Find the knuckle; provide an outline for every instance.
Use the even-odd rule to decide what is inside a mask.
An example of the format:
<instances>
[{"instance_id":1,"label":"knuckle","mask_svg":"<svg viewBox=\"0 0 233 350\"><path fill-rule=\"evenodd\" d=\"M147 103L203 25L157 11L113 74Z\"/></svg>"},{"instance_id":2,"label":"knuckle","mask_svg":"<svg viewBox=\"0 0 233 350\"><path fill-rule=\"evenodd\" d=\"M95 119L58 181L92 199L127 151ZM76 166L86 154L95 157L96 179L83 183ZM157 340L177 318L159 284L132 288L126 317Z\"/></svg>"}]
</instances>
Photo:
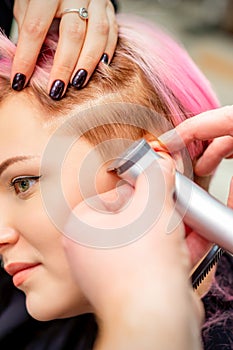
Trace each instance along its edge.
<instances>
[{"instance_id":1,"label":"knuckle","mask_svg":"<svg viewBox=\"0 0 233 350\"><path fill-rule=\"evenodd\" d=\"M32 64L32 57L29 57L25 52L23 53L19 53L16 57L15 64L18 66L24 67L24 71L27 71Z\"/></svg>"},{"instance_id":2,"label":"knuckle","mask_svg":"<svg viewBox=\"0 0 233 350\"><path fill-rule=\"evenodd\" d=\"M94 31L101 35L105 35L104 36L108 35L109 31L109 24L108 20L100 20L102 21L98 21L94 23Z\"/></svg>"},{"instance_id":3,"label":"knuckle","mask_svg":"<svg viewBox=\"0 0 233 350\"><path fill-rule=\"evenodd\" d=\"M24 23L23 27L24 31L28 36L32 36L35 38L40 38L44 36L46 32L46 29L44 23L41 19L38 19L34 18L36 19L31 19L31 20Z\"/></svg>"},{"instance_id":4,"label":"knuckle","mask_svg":"<svg viewBox=\"0 0 233 350\"><path fill-rule=\"evenodd\" d=\"M72 72L72 68L70 64L68 63L70 62L62 62L58 64L57 64L55 68L54 69L53 73L57 78L57 76L62 77L70 76Z\"/></svg>"},{"instance_id":5,"label":"knuckle","mask_svg":"<svg viewBox=\"0 0 233 350\"><path fill-rule=\"evenodd\" d=\"M75 21L70 23L67 29L67 34L71 40L80 40L80 37L84 37L85 33L85 29L83 25L77 21L77 22Z\"/></svg>"},{"instance_id":6,"label":"knuckle","mask_svg":"<svg viewBox=\"0 0 233 350\"><path fill-rule=\"evenodd\" d=\"M88 53L86 53L85 56L85 65L86 67L90 67L93 66L94 62L96 62L96 54L93 52L94 53L90 52Z\"/></svg>"}]
</instances>

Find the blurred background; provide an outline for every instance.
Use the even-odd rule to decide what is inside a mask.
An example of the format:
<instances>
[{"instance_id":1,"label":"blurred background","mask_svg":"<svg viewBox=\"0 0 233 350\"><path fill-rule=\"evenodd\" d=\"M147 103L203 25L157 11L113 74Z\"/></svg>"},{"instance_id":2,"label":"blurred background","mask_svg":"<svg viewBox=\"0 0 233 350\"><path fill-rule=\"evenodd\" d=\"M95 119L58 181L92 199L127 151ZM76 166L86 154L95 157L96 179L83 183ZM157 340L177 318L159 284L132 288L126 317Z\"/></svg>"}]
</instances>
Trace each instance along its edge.
<instances>
[{"instance_id":1,"label":"blurred background","mask_svg":"<svg viewBox=\"0 0 233 350\"><path fill-rule=\"evenodd\" d=\"M120 6L119 12L136 14L144 17L162 26L181 42L199 67L209 79L222 105L233 105L233 0L119 0ZM224 160L220 165L213 178L211 183L210 192L221 201L226 203L230 180L233 175L233 160Z\"/></svg>"}]
</instances>

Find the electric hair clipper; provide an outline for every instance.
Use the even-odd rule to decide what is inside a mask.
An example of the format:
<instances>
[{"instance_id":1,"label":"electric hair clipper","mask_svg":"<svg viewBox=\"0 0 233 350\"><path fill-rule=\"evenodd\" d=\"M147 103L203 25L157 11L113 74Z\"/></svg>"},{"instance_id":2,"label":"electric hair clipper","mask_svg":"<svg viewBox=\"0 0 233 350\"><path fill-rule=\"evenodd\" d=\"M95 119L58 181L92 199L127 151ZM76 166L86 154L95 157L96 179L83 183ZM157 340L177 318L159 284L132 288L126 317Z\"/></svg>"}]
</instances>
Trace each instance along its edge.
<instances>
[{"instance_id":1,"label":"electric hair clipper","mask_svg":"<svg viewBox=\"0 0 233 350\"><path fill-rule=\"evenodd\" d=\"M233 255L233 210L224 205L192 181L187 177L176 171L175 180L175 190L174 194L175 208L181 216L185 224L186 224L203 237L213 243L214 243ZM135 142L117 159L116 159L107 170L116 172L118 176L125 180L132 185L134 185L139 174L157 159L162 158L150 146L144 139Z\"/></svg>"}]
</instances>

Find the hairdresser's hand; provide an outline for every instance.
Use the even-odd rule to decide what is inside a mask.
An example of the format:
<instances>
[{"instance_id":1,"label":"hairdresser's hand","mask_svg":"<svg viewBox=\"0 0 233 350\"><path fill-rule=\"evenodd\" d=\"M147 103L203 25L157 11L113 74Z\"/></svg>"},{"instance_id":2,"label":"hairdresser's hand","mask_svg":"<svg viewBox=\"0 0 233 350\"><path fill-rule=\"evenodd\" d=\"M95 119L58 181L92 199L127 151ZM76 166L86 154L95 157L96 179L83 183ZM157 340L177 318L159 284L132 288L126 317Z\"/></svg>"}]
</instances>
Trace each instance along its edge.
<instances>
[{"instance_id":1,"label":"hairdresser's hand","mask_svg":"<svg viewBox=\"0 0 233 350\"><path fill-rule=\"evenodd\" d=\"M68 84L70 82L77 88L83 87L88 81L93 72L100 61L107 63L110 62L115 50L117 39L117 27L113 5L110 0L75 0L71 1L63 0L43 1L31 0L15 0L14 9L14 15L18 25L19 35L16 53L13 64L12 71L12 87L18 91L23 89L32 75L40 49L54 19L62 19L57 23L59 26L59 40L50 77L48 84L48 91L53 99L60 99L64 94ZM82 7L88 8L88 20L83 19L76 13L68 13L61 16L65 8L73 8L78 9Z\"/></svg>"},{"instance_id":2,"label":"hairdresser's hand","mask_svg":"<svg viewBox=\"0 0 233 350\"><path fill-rule=\"evenodd\" d=\"M203 140L214 139L200 158L197 163L195 169L196 174L202 176L211 174L224 158L233 158L233 106L227 106L218 109L205 112L192 118L187 119L176 127L175 132L164 134L160 139L170 150L174 151L182 148L186 145L195 140Z\"/></svg>"},{"instance_id":3,"label":"hairdresser's hand","mask_svg":"<svg viewBox=\"0 0 233 350\"><path fill-rule=\"evenodd\" d=\"M73 240L64 237L64 245L75 278L85 295L92 305L101 331L95 349L102 350L117 350L121 349L134 350L170 349L177 350L185 349L194 350L201 349L200 341L201 305L195 296L188 277L191 268L189 255L184 238L184 227L174 210L172 195L174 186L174 172L173 165L169 160L162 159L153 164L146 172L146 176L141 175L137 181L135 191L128 185L121 186L117 192L111 191L102 195L102 205L98 206L98 198L92 199L91 204L107 211L111 209L111 213L98 212L83 202L73 211L79 219L87 223L86 229L70 220L65 229L66 234L71 235ZM94 227L101 227L106 231L110 227L118 229L115 240L121 232L121 228L128 225L128 233L131 233L131 240L136 239L135 232L140 227L142 236L134 241L126 241L124 246L106 249L99 249L84 246L74 242L76 232L89 235L89 226ZM121 211L118 210L131 198ZM147 225L153 218L153 225ZM95 236L94 246L98 241ZM134 222L139 218L138 224Z\"/></svg>"}]
</instances>

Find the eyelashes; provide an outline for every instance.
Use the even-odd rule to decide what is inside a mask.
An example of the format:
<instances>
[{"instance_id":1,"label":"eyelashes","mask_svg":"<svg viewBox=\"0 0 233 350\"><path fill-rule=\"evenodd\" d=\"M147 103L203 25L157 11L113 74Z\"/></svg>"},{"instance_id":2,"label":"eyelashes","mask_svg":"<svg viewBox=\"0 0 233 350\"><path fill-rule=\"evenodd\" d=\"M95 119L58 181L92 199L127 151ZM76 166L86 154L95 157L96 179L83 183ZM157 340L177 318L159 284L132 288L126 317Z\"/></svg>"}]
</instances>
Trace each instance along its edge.
<instances>
[{"instance_id":1,"label":"eyelashes","mask_svg":"<svg viewBox=\"0 0 233 350\"><path fill-rule=\"evenodd\" d=\"M22 176L15 178L11 180L9 185L14 191L17 196L21 198L27 197L28 195L32 193L32 190L34 186L38 183L40 178L41 178L41 174L40 176Z\"/></svg>"}]
</instances>

